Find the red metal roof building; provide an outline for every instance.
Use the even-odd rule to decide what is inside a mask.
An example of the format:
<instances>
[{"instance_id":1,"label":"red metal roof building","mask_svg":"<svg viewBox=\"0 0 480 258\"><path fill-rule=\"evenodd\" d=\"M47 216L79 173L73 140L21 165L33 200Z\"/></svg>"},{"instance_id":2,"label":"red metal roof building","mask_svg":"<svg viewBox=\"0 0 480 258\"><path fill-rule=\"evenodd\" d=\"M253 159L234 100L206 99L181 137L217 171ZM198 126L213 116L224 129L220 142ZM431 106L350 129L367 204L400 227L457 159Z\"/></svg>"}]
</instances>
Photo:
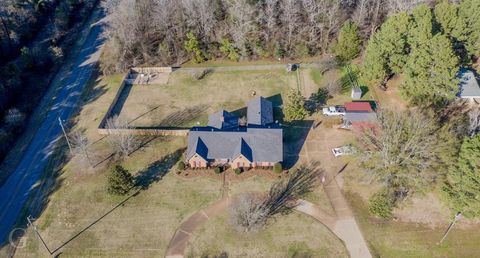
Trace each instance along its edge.
<instances>
[{"instance_id":1,"label":"red metal roof building","mask_svg":"<svg viewBox=\"0 0 480 258\"><path fill-rule=\"evenodd\" d=\"M345 108L347 112L373 112L373 110L369 102L347 102L349 103L345 103Z\"/></svg>"}]
</instances>

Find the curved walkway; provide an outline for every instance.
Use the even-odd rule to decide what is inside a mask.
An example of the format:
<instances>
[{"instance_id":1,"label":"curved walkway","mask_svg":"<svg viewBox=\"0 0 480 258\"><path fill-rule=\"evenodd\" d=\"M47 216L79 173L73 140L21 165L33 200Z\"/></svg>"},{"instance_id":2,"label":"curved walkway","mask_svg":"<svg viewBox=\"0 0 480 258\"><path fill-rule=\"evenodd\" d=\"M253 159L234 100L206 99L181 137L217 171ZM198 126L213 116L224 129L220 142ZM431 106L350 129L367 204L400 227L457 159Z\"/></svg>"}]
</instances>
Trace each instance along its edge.
<instances>
[{"instance_id":1,"label":"curved walkway","mask_svg":"<svg viewBox=\"0 0 480 258\"><path fill-rule=\"evenodd\" d=\"M227 196L212 204L207 207L196 212L192 215L186 220L182 223L175 233L169 244L167 248L166 255L167 258L177 258L184 257L184 253L189 239L195 229L202 225L206 222L211 218L217 215L223 211L228 207L230 198Z\"/></svg>"},{"instance_id":2,"label":"curved walkway","mask_svg":"<svg viewBox=\"0 0 480 258\"><path fill-rule=\"evenodd\" d=\"M350 229L354 226L355 220L351 219L339 219L326 213L316 205L308 201L300 199L295 209L296 210L312 217L327 227L338 237L343 241L351 257L372 257L365 246L358 245L357 239L358 235ZM207 207L196 212L184 221L176 231L167 248L166 255L167 258L183 258L189 240L195 229L207 222L209 219L214 217L223 211L228 207L230 201L230 197L225 197ZM367 253L364 252L366 248Z\"/></svg>"}]
</instances>

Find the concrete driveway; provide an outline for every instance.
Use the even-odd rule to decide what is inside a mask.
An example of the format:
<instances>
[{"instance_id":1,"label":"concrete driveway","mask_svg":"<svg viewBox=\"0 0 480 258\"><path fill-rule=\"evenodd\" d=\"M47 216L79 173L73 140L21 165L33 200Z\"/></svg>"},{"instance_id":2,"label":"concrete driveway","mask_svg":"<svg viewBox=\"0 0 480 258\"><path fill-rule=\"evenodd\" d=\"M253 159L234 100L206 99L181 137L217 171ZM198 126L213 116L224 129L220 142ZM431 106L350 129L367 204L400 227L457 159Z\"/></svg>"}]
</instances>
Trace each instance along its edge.
<instances>
[{"instance_id":1,"label":"concrete driveway","mask_svg":"<svg viewBox=\"0 0 480 258\"><path fill-rule=\"evenodd\" d=\"M26 149L21 160L14 171L0 188L0 243L4 243L7 239L20 214L21 211L29 197L35 192L38 186L39 179L47 164L52 153L56 143L61 138L61 129L57 119L68 120L80 98L82 91L88 82L99 58L99 49L104 41L101 37L104 25L102 21L98 21L104 16L102 12L95 12L87 37L77 53L64 66L73 68L70 70L62 69L56 76L55 81L60 82L57 93L52 101L52 105L44 120Z\"/></svg>"},{"instance_id":2,"label":"concrete driveway","mask_svg":"<svg viewBox=\"0 0 480 258\"><path fill-rule=\"evenodd\" d=\"M345 164L340 158L335 158L331 152L332 148L351 143L354 137L351 132L321 125L314 129L310 130L300 155L301 161L308 162L320 161L320 166L326 171L326 179L324 185L324 190L332 205L336 215L336 220L333 226L333 231L344 243L351 257L356 258L371 258L372 256L368 248L365 240L350 208L337 181L337 174L344 168Z\"/></svg>"}]
</instances>

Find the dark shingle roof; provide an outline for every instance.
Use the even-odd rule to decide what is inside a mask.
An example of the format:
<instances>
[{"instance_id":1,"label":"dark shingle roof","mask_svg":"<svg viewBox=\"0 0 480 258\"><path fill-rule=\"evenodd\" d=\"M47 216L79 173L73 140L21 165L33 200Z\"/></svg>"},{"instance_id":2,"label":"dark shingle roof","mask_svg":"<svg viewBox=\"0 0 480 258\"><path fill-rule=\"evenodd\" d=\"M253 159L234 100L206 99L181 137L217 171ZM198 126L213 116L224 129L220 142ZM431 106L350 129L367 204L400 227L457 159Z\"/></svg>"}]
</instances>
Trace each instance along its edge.
<instances>
[{"instance_id":1,"label":"dark shingle roof","mask_svg":"<svg viewBox=\"0 0 480 258\"><path fill-rule=\"evenodd\" d=\"M264 125L268 124L273 123L273 107L271 102L262 97L256 97L248 102L248 106L247 115L248 124L259 125Z\"/></svg>"},{"instance_id":2,"label":"dark shingle roof","mask_svg":"<svg viewBox=\"0 0 480 258\"><path fill-rule=\"evenodd\" d=\"M461 68L458 74L458 77L460 81L459 86L459 92L457 95L461 98L480 98L480 88L477 80L475 76L474 72L464 68Z\"/></svg>"},{"instance_id":3,"label":"dark shingle roof","mask_svg":"<svg viewBox=\"0 0 480 258\"><path fill-rule=\"evenodd\" d=\"M192 148L191 146L192 154L190 157L194 155L195 154L197 154L206 160L208 160L208 148L200 137L198 137L193 143Z\"/></svg>"},{"instance_id":4,"label":"dark shingle roof","mask_svg":"<svg viewBox=\"0 0 480 258\"><path fill-rule=\"evenodd\" d=\"M231 160L238 157L238 153L242 153L245 157L253 162L281 162L283 159L283 154L282 129L278 127L272 128L250 128L226 131L210 130L204 127L195 127L190 130L188 137L187 160L191 158L196 152L196 144L200 138L208 148L207 155L207 160L220 159L227 159Z\"/></svg>"},{"instance_id":5,"label":"dark shingle roof","mask_svg":"<svg viewBox=\"0 0 480 258\"><path fill-rule=\"evenodd\" d=\"M377 121L377 118L376 113L372 112L346 112L344 119L349 122L373 122Z\"/></svg>"},{"instance_id":6,"label":"dark shingle roof","mask_svg":"<svg viewBox=\"0 0 480 258\"><path fill-rule=\"evenodd\" d=\"M219 129L226 129L236 127L239 125L239 121L238 117L231 113L224 110L215 113L211 115L209 115L208 120L208 126L213 127Z\"/></svg>"},{"instance_id":7,"label":"dark shingle roof","mask_svg":"<svg viewBox=\"0 0 480 258\"><path fill-rule=\"evenodd\" d=\"M245 158L251 162L253 161L252 149L250 147L242 137L240 140L240 142L233 153L232 158L233 159L237 158L240 154L244 156Z\"/></svg>"}]
</instances>

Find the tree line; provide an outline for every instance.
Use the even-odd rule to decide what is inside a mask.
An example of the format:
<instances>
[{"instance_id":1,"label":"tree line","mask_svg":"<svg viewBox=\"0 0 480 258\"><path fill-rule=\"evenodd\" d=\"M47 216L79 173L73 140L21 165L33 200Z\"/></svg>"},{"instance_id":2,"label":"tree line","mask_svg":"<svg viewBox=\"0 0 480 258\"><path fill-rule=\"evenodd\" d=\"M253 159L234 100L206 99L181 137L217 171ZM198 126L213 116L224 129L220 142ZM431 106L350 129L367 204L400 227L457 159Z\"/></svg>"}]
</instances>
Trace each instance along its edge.
<instances>
[{"instance_id":1,"label":"tree line","mask_svg":"<svg viewBox=\"0 0 480 258\"><path fill-rule=\"evenodd\" d=\"M51 0L0 0L0 113L0 162L5 157L17 138L24 130L29 116L41 99L57 70L62 64L69 50L73 45L76 39L75 34L80 32L81 24L88 18L96 3L96 0L69 0L65 1Z\"/></svg>"},{"instance_id":2,"label":"tree line","mask_svg":"<svg viewBox=\"0 0 480 258\"><path fill-rule=\"evenodd\" d=\"M390 15L400 11L408 11L421 1L408 0L237 0L111 0L106 3L112 14L107 45L103 54L101 67L105 74L121 71L131 66L160 64L165 65L178 64L190 59L197 62L223 57L233 60L264 58L305 57L330 52L337 33L346 20L350 19L357 25L362 36L366 38Z\"/></svg>"},{"instance_id":3,"label":"tree line","mask_svg":"<svg viewBox=\"0 0 480 258\"><path fill-rule=\"evenodd\" d=\"M442 190L442 196L454 213L461 212L467 217L478 217L480 204L480 160L478 156L480 149L480 107L473 105L467 105L455 99L459 89L458 71L461 67L474 68L480 54L480 21L476 18L480 10L480 0L464 0L456 2L441 1L434 6L418 5L409 12L400 12L388 18L370 38L367 44L362 65L362 76L374 86L385 88L387 81L395 75L400 75L400 93L414 109L404 112L383 110L378 113L380 131L365 131L360 138L364 149L362 164L372 179L382 184L383 188L370 198L370 209L372 213L382 217L392 216L392 209L400 202L416 193L430 191L438 186Z\"/></svg>"},{"instance_id":4,"label":"tree line","mask_svg":"<svg viewBox=\"0 0 480 258\"><path fill-rule=\"evenodd\" d=\"M371 37L366 47L364 65L364 77L369 81L375 84L384 86L387 80L396 74L401 74L403 78L403 83L400 89L402 94L411 104L427 106L431 104L443 106L454 98L458 91L458 79L456 78L460 65L469 65L480 55L480 21L476 18L480 9L480 0L465 0L458 3L450 3L446 1L442 1L433 8L423 4L416 7L410 13L404 12L399 13L387 19L378 32Z\"/></svg>"}]
</instances>

